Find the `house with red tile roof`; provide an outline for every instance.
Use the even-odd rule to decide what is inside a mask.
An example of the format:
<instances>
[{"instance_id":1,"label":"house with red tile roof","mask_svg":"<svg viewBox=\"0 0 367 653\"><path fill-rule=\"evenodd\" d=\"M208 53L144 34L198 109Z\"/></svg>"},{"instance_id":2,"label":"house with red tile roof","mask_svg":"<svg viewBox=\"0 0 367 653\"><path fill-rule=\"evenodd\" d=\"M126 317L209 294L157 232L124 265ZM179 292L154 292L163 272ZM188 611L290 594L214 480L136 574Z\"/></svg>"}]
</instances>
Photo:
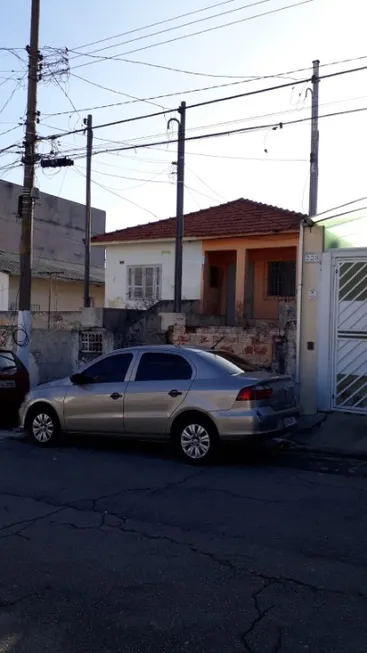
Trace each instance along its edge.
<instances>
[{"instance_id":1,"label":"house with red tile roof","mask_svg":"<svg viewBox=\"0 0 367 653\"><path fill-rule=\"evenodd\" d=\"M202 313L225 316L228 324L235 324L239 315L248 319L277 320L279 300L295 298L296 282L296 265L299 229L303 214L241 198L232 201L188 214L184 218L182 298L188 300L198 300ZM132 308L149 306L156 301L174 299L174 286L175 218L169 218L95 236L92 240L92 246L103 246L106 251L105 300L107 307Z\"/></svg>"}]
</instances>

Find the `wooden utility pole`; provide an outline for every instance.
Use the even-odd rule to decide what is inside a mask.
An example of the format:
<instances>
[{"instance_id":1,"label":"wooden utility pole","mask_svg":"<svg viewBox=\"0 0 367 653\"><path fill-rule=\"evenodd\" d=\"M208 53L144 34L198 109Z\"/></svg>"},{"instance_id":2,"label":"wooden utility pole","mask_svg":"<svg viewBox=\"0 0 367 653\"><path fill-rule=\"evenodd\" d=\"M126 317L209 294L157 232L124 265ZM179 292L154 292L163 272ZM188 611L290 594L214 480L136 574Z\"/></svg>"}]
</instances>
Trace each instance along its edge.
<instances>
[{"instance_id":1,"label":"wooden utility pole","mask_svg":"<svg viewBox=\"0 0 367 653\"><path fill-rule=\"evenodd\" d=\"M87 136L86 171L86 190L85 235L85 256L84 279L84 307L90 307L90 252L91 230L91 169L93 145L92 115L89 114L84 121L86 128Z\"/></svg>"},{"instance_id":2,"label":"wooden utility pole","mask_svg":"<svg viewBox=\"0 0 367 653\"><path fill-rule=\"evenodd\" d=\"M39 55L39 38L40 0L32 0L31 11L30 44L27 48L28 56L28 86L26 124L25 140L24 145L25 149L22 161L24 165L24 173L21 222L21 237L19 250L20 262L18 329L19 333L17 337L18 345L18 355L27 368L29 368L29 355L31 324L31 296L33 228L34 206L34 187L36 155L37 94Z\"/></svg>"}]
</instances>

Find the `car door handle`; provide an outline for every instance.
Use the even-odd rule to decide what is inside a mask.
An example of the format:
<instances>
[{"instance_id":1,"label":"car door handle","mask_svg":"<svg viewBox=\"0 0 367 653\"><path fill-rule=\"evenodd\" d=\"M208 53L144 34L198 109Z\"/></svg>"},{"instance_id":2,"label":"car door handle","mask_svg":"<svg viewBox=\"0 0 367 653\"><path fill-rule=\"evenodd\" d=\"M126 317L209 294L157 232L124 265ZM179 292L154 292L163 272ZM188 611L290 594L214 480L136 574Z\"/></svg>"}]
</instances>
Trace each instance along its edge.
<instances>
[{"instance_id":1,"label":"car door handle","mask_svg":"<svg viewBox=\"0 0 367 653\"><path fill-rule=\"evenodd\" d=\"M122 398L122 394L115 392L116 393L112 393L110 396L111 399L116 400L120 398Z\"/></svg>"},{"instance_id":2,"label":"car door handle","mask_svg":"<svg viewBox=\"0 0 367 653\"><path fill-rule=\"evenodd\" d=\"M177 397L183 394L181 393L183 392L181 392L177 390L174 389L172 390L167 394L173 398Z\"/></svg>"}]
</instances>

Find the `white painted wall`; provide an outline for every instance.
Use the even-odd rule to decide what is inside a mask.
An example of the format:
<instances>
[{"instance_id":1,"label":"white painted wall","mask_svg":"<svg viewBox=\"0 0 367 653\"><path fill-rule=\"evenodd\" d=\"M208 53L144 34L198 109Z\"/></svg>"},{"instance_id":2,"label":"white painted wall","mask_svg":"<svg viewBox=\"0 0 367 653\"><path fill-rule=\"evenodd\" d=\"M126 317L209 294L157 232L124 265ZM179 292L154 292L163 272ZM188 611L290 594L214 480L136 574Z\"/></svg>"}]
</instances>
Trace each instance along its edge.
<instances>
[{"instance_id":1,"label":"white painted wall","mask_svg":"<svg viewBox=\"0 0 367 653\"><path fill-rule=\"evenodd\" d=\"M9 275L3 272L0 272L0 311L7 311L9 308Z\"/></svg>"},{"instance_id":2,"label":"white painted wall","mask_svg":"<svg viewBox=\"0 0 367 653\"><path fill-rule=\"evenodd\" d=\"M139 306L137 301L128 301L127 289L127 267L134 265L162 265L162 300L174 300L174 250L175 252L174 241L168 242L157 242L153 241L149 243L112 245L106 247L105 298L105 306L112 308L144 308L144 306ZM188 300L195 300L200 298L202 267L203 263L201 241L185 242L183 246L183 273L182 298Z\"/></svg>"},{"instance_id":3,"label":"white painted wall","mask_svg":"<svg viewBox=\"0 0 367 653\"><path fill-rule=\"evenodd\" d=\"M51 311L82 311L84 298L83 299L84 287L82 281L65 281L61 279L39 278L32 278L31 301L31 306L38 307L33 310L48 311L50 306ZM93 301L93 306L99 308L104 306L104 290L103 286L98 286L91 283L90 288L90 295ZM9 302L11 306L17 305L19 293L19 276L10 276L9 295ZM51 291L51 307L50 304L50 289Z\"/></svg>"}]
</instances>

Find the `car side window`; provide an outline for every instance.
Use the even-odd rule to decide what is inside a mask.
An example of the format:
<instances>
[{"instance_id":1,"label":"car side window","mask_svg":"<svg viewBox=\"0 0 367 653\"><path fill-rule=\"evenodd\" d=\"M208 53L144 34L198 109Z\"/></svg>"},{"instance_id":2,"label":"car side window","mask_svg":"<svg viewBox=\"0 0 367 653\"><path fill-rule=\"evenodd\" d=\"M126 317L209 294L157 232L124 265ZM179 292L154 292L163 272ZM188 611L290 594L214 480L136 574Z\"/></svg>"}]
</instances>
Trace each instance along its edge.
<instances>
[{"instance_id":1,"label":"car side window","mask_svg":"<svg viewBox=\"0 0 367 653\"><path fill-rule=\"evenodd\" d=\"M17 363L15 357L12 352L8 351L4 351L0 352L0 371L17 370Z\"/></svg>"},{"instance_id":2,"label":"car side window","mask_svg":"<svg viewBox=\"0 0 367 653\"><path fill-rule=\"evenodd\" d=\"M190 364L182 356L174 354L148 352L143 354L140 360L135 380L138 381L187 380L192 378L192 369Z\"/></svg>"},{"instance_id":3,"label":"car side window","mask_svg":"<svg viewBox=\"0 0 367 653\"><path fill-rule=\"evenodd\" d=\"M124 382L133 357L131 353L124 353L126 354L113 355L101 360L87 368L83 373L84 376L88 378L88 383L103 383Z\"/></svg>"}]
</instances>

